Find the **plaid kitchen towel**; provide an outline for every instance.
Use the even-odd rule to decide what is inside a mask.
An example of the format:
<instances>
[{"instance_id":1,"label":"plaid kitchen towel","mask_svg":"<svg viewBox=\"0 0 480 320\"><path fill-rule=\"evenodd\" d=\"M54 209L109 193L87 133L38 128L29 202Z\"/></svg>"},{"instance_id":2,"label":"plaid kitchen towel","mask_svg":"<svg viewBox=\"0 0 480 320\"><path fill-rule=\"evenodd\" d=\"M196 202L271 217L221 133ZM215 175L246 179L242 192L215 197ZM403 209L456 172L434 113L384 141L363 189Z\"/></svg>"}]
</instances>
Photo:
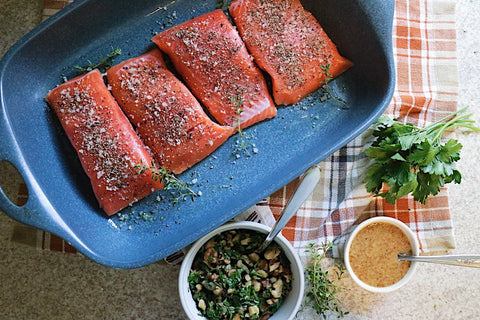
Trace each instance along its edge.
<instances>
[{"instance_id":1,"label":"plaid kitchen towel","mask_svg":"<svg viewBox=\"0 0 480 320\"><path fill-rule=\"evenodd\" d=\"M376 198L366 192L363 180L366 169L371 163L363 153L364 147L373 141L369 130L346 145L319 164L322 171L322 177L314 192L288 224L283 233L302 254L306 245L313 242L320 244L330 241L347 232L348 228L360 220L373 216L382 215L394 217L406 223L416 232L423 253L443 252L454 247L453 231L449 208L447 188L443 188L437 196L428 199L424 206L407 196L401 199L394 205L388 204L381 198ZM390 116L421 126L431 123L456 110L458 91L456 51L455 8L455 0L396 0L393 35L394 50L397 75L394 97L386 112ZM28 244L43 249L65 252L76 252L69 244L54 235L12 222L8 231L11 235L12 242ZM260 218L263 223L271 224L284 207L298 180L285 186L240 216L239 219ZM7 181L3 181L2 188L10 190L13 199L18 198L19 203L26 200L27 191L21 179L0 166L0 171ZM73 1L45 0L44 20Z\"/></svg>"}]
</instances>

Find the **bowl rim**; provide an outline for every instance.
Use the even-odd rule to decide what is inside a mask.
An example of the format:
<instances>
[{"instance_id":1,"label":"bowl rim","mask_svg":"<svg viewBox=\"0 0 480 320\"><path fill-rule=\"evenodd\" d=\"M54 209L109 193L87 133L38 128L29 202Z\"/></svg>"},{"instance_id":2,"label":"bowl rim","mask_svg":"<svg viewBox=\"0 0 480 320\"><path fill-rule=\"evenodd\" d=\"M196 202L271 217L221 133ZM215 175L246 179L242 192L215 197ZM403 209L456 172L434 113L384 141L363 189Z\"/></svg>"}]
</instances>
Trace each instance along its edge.
<instances>
[{"instance_id":1,"label":"bowl rim","mask_svg":"<svg viewBox=\"0 0 480 320\"><path fill-rule=\"evenodd\" d=\"M367 284L358 278L352 268L350 262L349 255L351 244L358 232L370 224L381 222L387 223L395 226L402 230L409 240L414 255L418 255L420 250L419 247L419 243L415 234L405 223L395 218L383 216L376 216L368 219L359 224L351 233L345 245L344 252L344 261L346 268L354 282L366 290L377 293L387 293L398 289L405 285L412 277L417 267L417 262L411 262L409 270L407 272L401 280L392 285L384 287L376 287Z\"/></svg>"},{"instance_id":2,"label":"bowl rim","mask_svg":"<svg viewBox=\"0 0 480 320\"><path fill-rule=\"evenodd\" d=\"M205 320L207 319L198 315L198 310L190 292L187 279L190 272L190 268L197 253L204 244L213 237L223 232L235 229L244 229L257 231L267 234L272 228L260 223L248 221L241 221L239 222L229 222L222 225L204 236L195 242L189 249L182 262L178 278L178 288L182 306L189 319L196 320ZM274 242L281 246L290 262L294 281L297 286L298 290L296 301L287 318L282 315L282 319L292 320L300 308L304 296L305 284L303 265L298 255L291 244L283 235L280 234L275 237ZM270 319L275 320L275 313ZM279 310L283 308L281 306Z\"/></svg>"}]
</instances>

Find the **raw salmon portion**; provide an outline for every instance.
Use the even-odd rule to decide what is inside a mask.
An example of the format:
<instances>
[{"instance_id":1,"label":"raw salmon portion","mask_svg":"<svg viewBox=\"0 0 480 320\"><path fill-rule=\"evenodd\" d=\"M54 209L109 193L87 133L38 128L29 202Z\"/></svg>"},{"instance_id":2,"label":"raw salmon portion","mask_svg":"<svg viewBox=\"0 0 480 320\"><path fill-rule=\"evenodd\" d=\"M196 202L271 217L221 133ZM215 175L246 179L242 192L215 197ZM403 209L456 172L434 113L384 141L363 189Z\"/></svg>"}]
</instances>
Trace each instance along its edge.
<instances>
[{"instance_id":1,"label":"raw salmon portion","mask_svg":"<svg viewBox=\"0 0 480 320\"><path fill-rule=\"evenodd\" d=\"M114 96L128 117L134 125L141 139L150 149L153 156L160 166L168 169L177 174L182 172L207 156L227 140L234 130L232 127L218 125L207 116L199 103L186 86L167 69L159 49L155 49L143 55L130 59L111 68L107 71L108 82Z\"/></svg>"},{"instance_id":2,"label":"raw salmon portion","mask_svg":"<svg viewBox=\"0 0 480 320\"><path fill-rule=\"evenodd\" d=\"M260 68L269 74L272 78L273 94L274 99L277 104L293 104L298 102L306 96L321 87L325 83L326 73L321 67L329 65L328 74L333 78L337 76L352 66L352 62L340 55L335 45L324 31L314 16L303 8L299 0L235 0L230 3L229 11L243 40Z\"/></svg>"},{"instance_id":3,"label":"raw salmon portion","mask_svg":"<svg viewBox=\"0 0 480 320\"><path fill-rule=\"evenodd\" d=\"M220 124L234 126L241 122L241 129L268 118L274 117L277 111L271 98L263 75L253 61L238 33L222 10L216 10L168 29L156 35L153 39L160 49L169 55L174 65L194 95L205 105L209 112Z\"/></svg>"},{"instance_id":4,"label":"raw salmon portion","mask_svg":"<svg viewBox=\"0 0 480 320\"><path fill-rule=\"evenodd\" d=\"M112 215L130 204L163 187L161 183L151 178L151 171L140 175L135 166L141 163L148 165L152 164L152 158L127 119L105 85L101 73L96 69L90 72L63 83L48 93L46 99L58 117L68 137L79 157L84 170L90 179L94 193L101 207L108 215Z\"/></svg>"}]
</instances>

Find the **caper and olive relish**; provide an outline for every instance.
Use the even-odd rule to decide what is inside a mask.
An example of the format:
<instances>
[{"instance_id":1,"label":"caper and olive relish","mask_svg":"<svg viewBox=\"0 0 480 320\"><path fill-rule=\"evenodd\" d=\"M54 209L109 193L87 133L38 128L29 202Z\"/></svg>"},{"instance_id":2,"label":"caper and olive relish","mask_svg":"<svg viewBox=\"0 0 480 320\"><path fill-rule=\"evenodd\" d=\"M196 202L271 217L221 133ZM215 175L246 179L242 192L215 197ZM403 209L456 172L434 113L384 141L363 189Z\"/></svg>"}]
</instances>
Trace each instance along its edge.
<instances>
[{"instance_id":1,"label":"caper and olive relish","mask_svg":"<svg viewBox=\"0 0 480 320\"><path fill-rule=\"evenodd\" d=\"M246 319L267 319L276 312L291 289L292 276L289 262L284 253L278 245L273 243L263 252L259 254L254 250L264 241L265 235L252 230L243 229L238 231L234 230L224 232L210 239L199 251L194 259L188 280L190 290L199 310L199 315L211 320L218 319L229 319L233 320Z\"/></svg>"}]
</instances>

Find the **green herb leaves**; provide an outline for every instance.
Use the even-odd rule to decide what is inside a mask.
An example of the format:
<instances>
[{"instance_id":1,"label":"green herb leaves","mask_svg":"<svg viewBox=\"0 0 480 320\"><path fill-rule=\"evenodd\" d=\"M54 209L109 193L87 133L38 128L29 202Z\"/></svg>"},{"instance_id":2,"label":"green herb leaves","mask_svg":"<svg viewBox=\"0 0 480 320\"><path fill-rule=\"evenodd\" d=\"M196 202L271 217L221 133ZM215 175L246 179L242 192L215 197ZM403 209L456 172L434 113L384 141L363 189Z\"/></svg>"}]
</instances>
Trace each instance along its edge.
<instances>
[{"instance_id":1,"label":"green herb leaves","mask_svg":"<svg viewBox=\"0 0 480 320\"><path fill-rule=\"evenodd\" d=\"M289 262L284 253L276 244L271 244L262 255L252 252L253 248L257 248L264 241L264 235L252 230L241 229L227 231L217 235L202 246L194 259L188 279L189 286L192 297L195 301L200 315L212 320L235 319L266 319L276 312L291 290L292 282L292 275Z\"/></svg>"},{"instance_id":2,"label":"green herb leaves","mask_svg":"<svg viewBox=\"0 0 480 320\"><path fill-rule=\"evenodd\" d=\"M329 86L329 82L333 79L333 75L329 73L330 69L330 64L325 64L327 65L322 65L321 68L325 76L324 80L323 81L323 85L322 90L324 91L326 100L327 99L331 99L336 102L342 105L343 108L348 108L346 101L333 94Z\"/></svg>"},{"instance_id":3,"label":"green herb leaves","mask_svg":"<svg viewBox=\"0 0 480 320\"><path fill-rule=\"evenodd\" d=\"M227 11L229 6L228 1L229 0L217 0L217 9L222 9L223 11Z\"/></svg>"},{"instance_id":4,"label":"green herb leaves","mask_svg":"<svg viewBox=\"0 0 480 320\"><path fill-rule=\"evenodd\" d=\"M102 71L104 71L109 68L111 67L112 60L116 57L120 55L121 55L121 49L117 48L115 50L112 46L111 50L112 50L105 58L101 56L100 55L100 60L98 63L94 63L89 60L88 61L88 66L84 67L77 65L73 67L77 70L77 73L84 73L89 72L97 68L102 69Z\"/></svg>"},{"instance_id":5,"label":"green herb leaves","mask_svg":"<svg viewBox=\"0 0 480 320\"><path fill-rule=\"evenodd\" d=\"M349 313L342 311L340 304L336 295L340 289L334 282L342 279L344 272L344 267L339 264L335 270L333 280L328 271L324 271L322 264L323 259L326 257L326 252L332 247L331 243L316 247L313 243L308 245L306 252L310 254L310 262L306 269L306 278L309 285L309 289L306 296L310 299L312 308L326 320L328 310L336 313L340 318Z\"/></svg>"},{"instance_id":6,"label":"green herb leaves","mask_svg":"<svg viewBox=\"0 0 480 320\"><path fill-rule=\"evenodd\" d=\"M238 158L240 158L242 153L249 157L251 156L250 149L251 149L253 153L257 153L258 151L253 143L246 141L251 139L251 137L241 129L241 119L240 117L243 112L242 106L244 101L240 97L234 96L231 100L234 105L237 108L235 113L239 116L236 119L236 126L238 134L237 138L235 142L235 146L233 154Z\"/></svg>"},{"instance_id":7,"label":"green herb leaves","mask_svg":"<svg viewBox=\"0 0 480 320\"><path fill-rule=\"evenodd\" d=\"M415 200L424 204L427 198L432 195L436 195L445 184L453 182L461 183L461 173L455 168L455 162L459 160L462 146L457 140L451 139L442 144L442 136L446 130L457 127L461 127L479 132L480 128L473 126L474 121L469 119L472 114L463 114L468 108L464 108L424 128L419 128L410 123L404 124L383 115L376 121L376 127L373 134L376 139L370 147L365 150L365 154L376 162L367 170L365 180L367 192L373 192L377 196L384 197L388 203L395 204L396 200L408 194L412 194ZM380 192L385 185L386 191Z\"/></svg>"},{"instance_id":8,"label":"green herb leaves","mask_svg":"<svg viewBox=\"0 0 480 320\"><path fill-rule=\"evenodd\" d=\"M153 163L149 166L142 163L136 165L134 169L137 169L139 174L143 174L148 171L152 172L151 173L152 180L158 181L162 181L164 184L164 190L168 190L172 191L172 196L171 200L175 206L180 202L178 201L184 200L189 196L193 202L195 196L199 196L190 188L190 184L180 180L169 170L163 167L157 168Z\"/></svg>"}]
</instances>

